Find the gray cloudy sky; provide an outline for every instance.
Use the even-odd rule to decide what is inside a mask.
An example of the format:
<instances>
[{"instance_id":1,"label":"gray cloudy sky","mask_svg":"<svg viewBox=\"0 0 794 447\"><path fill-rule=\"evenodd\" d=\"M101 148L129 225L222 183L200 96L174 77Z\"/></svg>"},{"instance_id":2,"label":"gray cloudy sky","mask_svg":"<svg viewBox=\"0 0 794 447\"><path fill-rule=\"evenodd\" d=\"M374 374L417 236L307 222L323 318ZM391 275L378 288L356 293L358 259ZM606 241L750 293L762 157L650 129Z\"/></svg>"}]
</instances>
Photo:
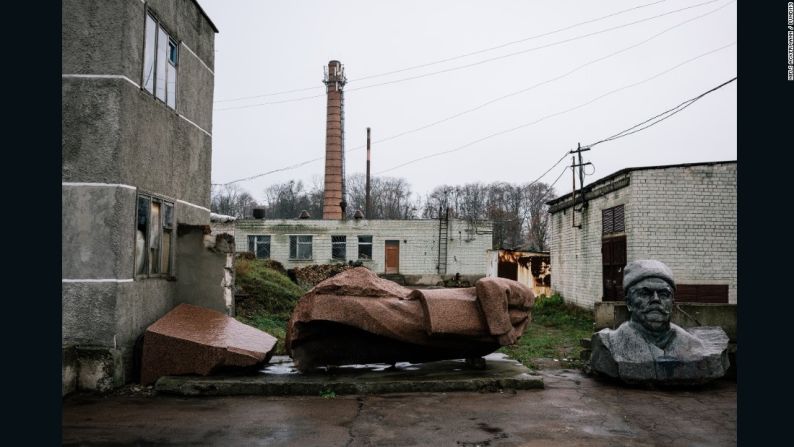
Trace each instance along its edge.
<instances>
[{"instance_id":1,"label":"gray cloudy sky","mask_svg":"<svg viewBox=\"0 0 794 447\"><path fill-rule=\"evenodd\" d=\"M348 79L345 96L346 167L348 174L366 170L366 127L372 127L372 172L377 175L404 177L422 197L437 185L501 181L523 183L535 180L578 143L589 144L629 128L736 76L736 2L731 0L483 1L470 0L318 1L199 0L220 31L216 39L212 182L223 183L318 159L296 168L237 183L260 200L267 185L292 179L322 185L325 127L324 64L333 59L343 62ZM582 155L596 167L586 184L626 167L736 159L736 81L702 98L687 109L646 130L599 145ZM555 186L559 195L571 192L570 169ZM561 174L570 156L541 179L550 184ZM381 142L387 138L443 121L438 124ZM397 167L410 161L448 151L444 154Z\"/></svg>"}]
</instances>

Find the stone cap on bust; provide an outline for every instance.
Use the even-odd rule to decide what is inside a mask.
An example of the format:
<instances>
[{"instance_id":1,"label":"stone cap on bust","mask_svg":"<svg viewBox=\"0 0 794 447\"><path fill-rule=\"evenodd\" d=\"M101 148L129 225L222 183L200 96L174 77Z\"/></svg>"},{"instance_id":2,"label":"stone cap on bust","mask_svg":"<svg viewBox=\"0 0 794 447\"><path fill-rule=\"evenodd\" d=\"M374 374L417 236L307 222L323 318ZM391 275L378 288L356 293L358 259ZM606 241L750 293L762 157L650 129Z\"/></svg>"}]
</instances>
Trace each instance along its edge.
<instances>
[{"instance_id":1,"label":"stone cap on bust","mask_svg":"<svg viewBox=\"0 0 794 447\"><path fill-rule=\"evenodd\" d=\"M672 272L670 268L662 262L655 260L635 260L626 265L623 272L623 290L627 291L629 287L644 279L653 277L662 279L669 283L672 288L675 289L675 284Z\"/></svg>"}]
</instances>

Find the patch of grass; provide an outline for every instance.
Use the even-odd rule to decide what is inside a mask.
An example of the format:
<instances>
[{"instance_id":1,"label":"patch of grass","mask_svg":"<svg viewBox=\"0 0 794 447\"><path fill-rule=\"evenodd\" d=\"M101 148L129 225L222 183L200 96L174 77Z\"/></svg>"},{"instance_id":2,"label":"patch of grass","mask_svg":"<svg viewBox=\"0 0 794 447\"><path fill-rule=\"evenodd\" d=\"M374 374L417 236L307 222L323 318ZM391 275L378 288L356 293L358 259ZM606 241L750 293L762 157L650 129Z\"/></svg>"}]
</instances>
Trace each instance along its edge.
<instances>
[{"instance_id":1,"label":"patch of grass","mask_svg":"<svg viewBox=\"0 0 794 447\"><path fill-rule=\"evenodd\" d=\"M555 358L563 362L563 366L576 367L581 364L580 353L583 348L580 345L580 338L590 338L593 331L593 319L591 311L581 309L565 303L560 295L554 295L550 297L542 296L536 300L532 312L532 321L527 327L523 335L515 345L503 347L500 351L521 362L531 368L537 369L538 365L535 359L544 358Z\"/></svg>"},{"instance_id":2,"label":"patch of grass","mask_svg":"<svg viewBox=\"0 0 794 447\"><path fill-rule=\"evenodd\" d=\"M272 267L266 260L250 259L238 259L235 264L236 285L247 297L236 302L236 318L240 321L255 327L272 335L278 339L275 354L281 355L285 354L285 340L287 324L291 313L298 299L304 294L305 290L293 283L288 277Z\"/></svg>"},{"instance_id":3,"label":"patch of grass","mask_svg":"<svg viewBox=\"0 0 794 447\"><path fill-rule=\"evenodd\" d=\"M322 398L327 399L332 399L336 397L336 393L333 390L329 389L322 389L319 394Z\"/></svg>"}]
</instances>

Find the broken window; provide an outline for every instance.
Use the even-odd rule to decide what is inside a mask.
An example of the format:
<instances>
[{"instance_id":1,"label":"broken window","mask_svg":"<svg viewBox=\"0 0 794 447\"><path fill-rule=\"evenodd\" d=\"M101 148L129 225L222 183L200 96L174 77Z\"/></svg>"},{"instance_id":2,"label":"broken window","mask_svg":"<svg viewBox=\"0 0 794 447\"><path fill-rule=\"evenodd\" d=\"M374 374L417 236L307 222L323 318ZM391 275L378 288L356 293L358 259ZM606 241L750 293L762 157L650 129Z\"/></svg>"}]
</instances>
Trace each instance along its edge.
<instances>
[{"instance_id":1,"label":"broken window","mask_svg":"<svg viewBox=\"0 0 794 447\"><path fill-rule=\"evenodd\" d=\"M255 254L256 258L263 259L270 259L270 250L271 236L267 235L248 235L248 251Z\"/></svg>"},{"instance_id":2,"label":"broken window","mask_svg":"<svg viewBox=\"0 0 794 447\"><path fill-rule=\"evenodd\" d=\"M176 70L178 59L178 44L163 28L161 24L151 14L146 15L145 27L143 78L143 88L175 110L176 86Z\"/></svg>"},{"instance_id":3,"label":"broken window","mask_svg":"<svg viewBox=\"0 0 794 447\"><path fill-rule=\"evenodd\" d=\"M619 205L614 207L602 210L602 235L606 235L625 232L624 209L624 205Z\"/></svg>"},{"instance_id":4,"label":"broken window","mask_svg":"<svg viewBox=\"0 0 794 447\"><path fill-rule=\"evenodd\" d=\"M346 236L332 236L332 259L344 261L346 258Z\"/></svg>"},{"instance_id":5,"label":"broken window","mask_svg":"<svg viewBox=\"0 0 794 447\"><path fill-rule=\"evenodd\" d=\"M358 259L372 259L372 236L358 236Z\"/></svg>"},{"instance_id":6,"label":"broken window","mask_svg":"<svg viewBox=\"0 0 794 447\"><path fill-rule=\"evenodd\" d=\"M290 253L289 258L296 260L308 260L312 259L312 236L289 236L290 244Z\"/></svg>"},{"instance_id":7,"label":"broken window","mask_svg":"<svg viewBox=\"0 0 794 447\"><path fill-rule=\"evenodd\" d=\"M174 218L174 204L156 197L144 195L139 195L137 205L137 216L135 250L135 272L137 276L168 276L172 270L172 262L171 257L173 240Z\"/></svg>"}]
</instances>

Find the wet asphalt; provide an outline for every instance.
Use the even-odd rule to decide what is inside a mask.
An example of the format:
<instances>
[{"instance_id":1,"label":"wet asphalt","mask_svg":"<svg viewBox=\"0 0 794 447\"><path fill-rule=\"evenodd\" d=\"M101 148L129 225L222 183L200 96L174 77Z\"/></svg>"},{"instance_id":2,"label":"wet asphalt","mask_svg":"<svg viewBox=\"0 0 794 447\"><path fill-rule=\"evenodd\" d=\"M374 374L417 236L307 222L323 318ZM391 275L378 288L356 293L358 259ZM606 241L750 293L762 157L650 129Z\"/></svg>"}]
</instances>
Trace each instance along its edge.
<instances>
[{"instance_id":1,"label":"wet asphalt","mask_svg":"<svg viewBox=\"0 0 794 447\"><path fill-rule=\"evenodd\" d=\"M337 396L270 397L266 396L188 397L158 395L94 395L77 393L63 399L62 435L65 446L431 446L727 446L736 445L737 391L736 381L724 379L699 388L660 389L629 387L588 377L575 370L540 370L546 389L514 391L463 392Z\"/></svg>"}]
</instances>

